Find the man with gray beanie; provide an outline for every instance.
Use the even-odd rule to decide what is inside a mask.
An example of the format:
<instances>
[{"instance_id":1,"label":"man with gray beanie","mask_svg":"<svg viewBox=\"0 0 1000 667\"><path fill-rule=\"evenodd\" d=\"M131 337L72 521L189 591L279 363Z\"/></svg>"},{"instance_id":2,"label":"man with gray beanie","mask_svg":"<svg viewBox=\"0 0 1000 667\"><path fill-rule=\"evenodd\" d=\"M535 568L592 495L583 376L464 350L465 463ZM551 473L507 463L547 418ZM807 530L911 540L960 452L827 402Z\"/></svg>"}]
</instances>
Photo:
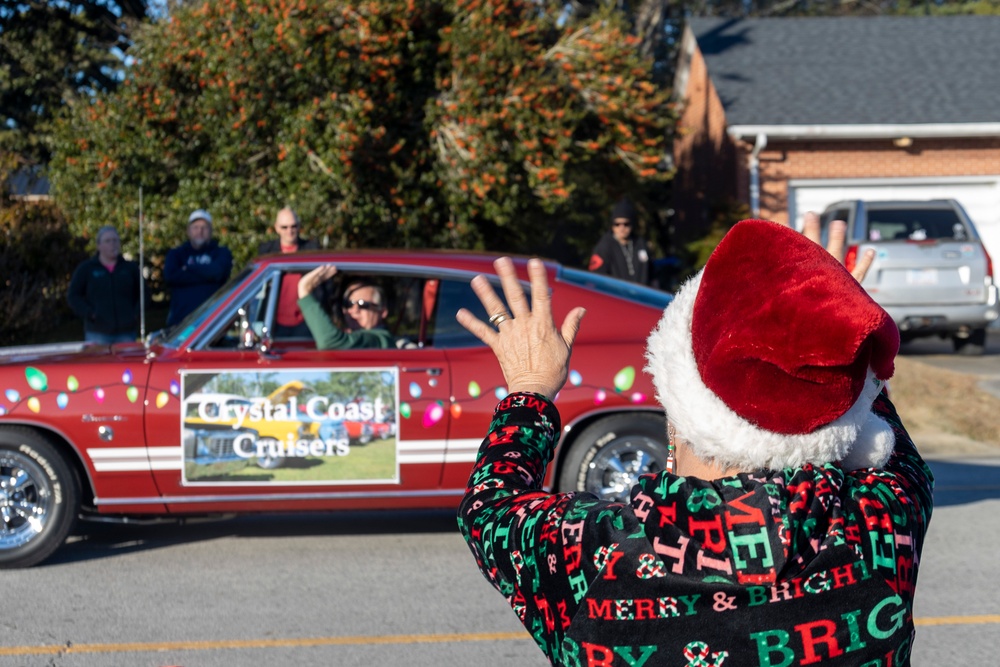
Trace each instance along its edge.
<instances>
[{"instance_id":1,"label":"man with gray beanie","mask_svg":"<svg viewBox=\"0 0 1000 667\"><path fill-rule=\"evenodd\" d=\"M646 285L650 283L650 257L645 239L636 233L637 211L630 199L624 198L616 203L611 216L612 227L602 237L594 248L589 264L590 271Z\"/></svg>"},{"instance_id":2,"label":"man with gray beanie","mask_svg":"<svg viewBox=\"0 0 1000 667\"><path fill-rule=\"evenodd\" d=\"M188 241L169 251L166 257L164 269L164 278L171 291L171 303L166 325L171 326L176 325L208 298L228 280L232 269L233 259L230 250L212 238L212 217L206 210L198 209L189 215L187 230Z\"/></svg>"}]
</instances>

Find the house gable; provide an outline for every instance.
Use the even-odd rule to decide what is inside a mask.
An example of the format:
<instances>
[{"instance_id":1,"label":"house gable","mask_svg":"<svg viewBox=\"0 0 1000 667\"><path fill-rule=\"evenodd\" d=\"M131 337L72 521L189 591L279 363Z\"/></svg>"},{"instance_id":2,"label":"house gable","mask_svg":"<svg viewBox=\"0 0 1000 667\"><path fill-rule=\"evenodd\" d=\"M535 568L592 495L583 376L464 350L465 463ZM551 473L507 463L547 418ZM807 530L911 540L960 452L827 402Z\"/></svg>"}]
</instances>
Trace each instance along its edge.
<instances>
[{"instance_id":1,"label":"house gable","mask_svg":"<svg viewBox=\"0 0 1000 667\"><path fill-rule=\"evenodd\" d=\"M898 188L919 199L923 189L960 192L966 183L996 183L996 208L983 206L976 222L984 234L1000 240L1000 66L1000 17L964 16L956 17L912 17L764 19L734 20L692 19L685 34L686 51L679 64L674 93L685 102L676 144L678 171L678 183L701 188L719 167L704 152L684 146L686 137L717 136L717 114L702 114L697 85L714 90L735 156L725 186L715 182L696 193L688 193L676 216L692 224L706 214L694 204L723 197L728 186L760 216L795 225L804 212L796 195L811 187L814 195L828 185L831 192L854 186L859 191ZM728 162L725 152L717 160ZM760 188L752 188L756 175Z\"/></svg>"}]
</instances>

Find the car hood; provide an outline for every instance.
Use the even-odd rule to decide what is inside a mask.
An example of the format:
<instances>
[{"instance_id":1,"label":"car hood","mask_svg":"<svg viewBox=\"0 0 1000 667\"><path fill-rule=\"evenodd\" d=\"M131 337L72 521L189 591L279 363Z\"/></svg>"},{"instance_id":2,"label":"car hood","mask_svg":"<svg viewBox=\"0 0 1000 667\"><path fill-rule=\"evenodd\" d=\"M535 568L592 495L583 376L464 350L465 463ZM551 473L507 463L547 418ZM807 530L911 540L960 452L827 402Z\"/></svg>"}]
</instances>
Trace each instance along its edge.
<instances>
[{"instance_id":1,"label":"car hood","mask_svg":"<svg viewBox=\"0 0 1000 667\"><path fill-rule=\"evenodd\" d=\"M0 365L17 365L42 362L49 363L76 362L91 360L97 357L104 357L111 355L123 359L132 359L146 356L146 349L141 343L122 343L109 346L78 341L37 345L31 345L0 348Z\"/></svg>"}]
</instances>

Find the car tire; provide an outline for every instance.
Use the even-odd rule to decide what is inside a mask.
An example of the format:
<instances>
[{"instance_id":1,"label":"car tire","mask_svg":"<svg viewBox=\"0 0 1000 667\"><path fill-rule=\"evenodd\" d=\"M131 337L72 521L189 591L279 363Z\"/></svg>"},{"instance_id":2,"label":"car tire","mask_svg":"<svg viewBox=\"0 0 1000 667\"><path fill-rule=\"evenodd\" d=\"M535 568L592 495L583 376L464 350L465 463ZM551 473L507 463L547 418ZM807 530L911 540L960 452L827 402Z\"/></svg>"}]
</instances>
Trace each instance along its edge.
<instances>
[{"instance_id":1,"label":"car tire","mask_svg":"<svg viewBox=\"0 0 1000 667\"><path fill-rule=\"evenodd\" d=\"M985 328L978 328L972 330L967 337L952 336L954 350L959 354L971 356L976 356L983 355L985 351L986 332Z\"/></svg>"},{"instance_id":2,"label":"car tire","mask_svg":"<svg viewBox=\"0 0 1000 667\"><path fill-rule=\"evenodd\" d=\"M275 456L256 457L256 464L259 468L267 470L274 470L282 467L285 462L285 457Z\"/></svg>"},{"instance_id":3,"label":"car tire","mask_svg":"<svg viewBox=\"0 0 1000 667\"><path fill-rule=\"evenodd\" d=\"M0 569L30 567L43 561L61 546L76 522L81 502L79 484L75 473L54 445L41 434L26 428L11 427L0 430L0 523Z\"/></svg>"},{"instance_id":4,"label":"car tire","mask_svg":"<svg viewBox=\"0 0 1000 667\"><path fill-rule=\"evenodd\" d=\"M631 488L641 474L661 472L664 468L668 454L665 417L649 413L630 413L602 418L584 429L573 442L564 460L558 482L560 491L590 492L603 499L621 502L628 502Z\"/></svg>"}]
</instances>

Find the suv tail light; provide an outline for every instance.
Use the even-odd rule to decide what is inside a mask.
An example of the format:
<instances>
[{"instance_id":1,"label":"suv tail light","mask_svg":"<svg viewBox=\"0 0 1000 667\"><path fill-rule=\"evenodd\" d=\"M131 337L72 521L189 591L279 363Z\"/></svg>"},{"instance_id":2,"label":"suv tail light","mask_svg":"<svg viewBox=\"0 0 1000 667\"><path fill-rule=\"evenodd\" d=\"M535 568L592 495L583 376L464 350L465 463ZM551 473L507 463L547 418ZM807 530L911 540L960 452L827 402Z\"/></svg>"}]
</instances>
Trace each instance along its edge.
<instances>
[{"instance_id":1,"label":"suv tail light","mask_svg":"<svg viewBox=\"0 0 1000 667\"><path fill-rule=\"evenodd\" d=\"M850 245L847 250L844 262L846 268L849 272L853 272L856 264L859 246L857 245Z\"/></svg>"},{"instance_id":2,"label":"suv tail light","mask_svg":"<svg viewBox=\"0 0 1000 667\"><path fill-rule=\"evenodd\" d=\"M993 267L991 258L989 254L984 245L980 242L986 259L986 265L985 276L989 282L993 282Z\"/></svg>"}]
</instances>

